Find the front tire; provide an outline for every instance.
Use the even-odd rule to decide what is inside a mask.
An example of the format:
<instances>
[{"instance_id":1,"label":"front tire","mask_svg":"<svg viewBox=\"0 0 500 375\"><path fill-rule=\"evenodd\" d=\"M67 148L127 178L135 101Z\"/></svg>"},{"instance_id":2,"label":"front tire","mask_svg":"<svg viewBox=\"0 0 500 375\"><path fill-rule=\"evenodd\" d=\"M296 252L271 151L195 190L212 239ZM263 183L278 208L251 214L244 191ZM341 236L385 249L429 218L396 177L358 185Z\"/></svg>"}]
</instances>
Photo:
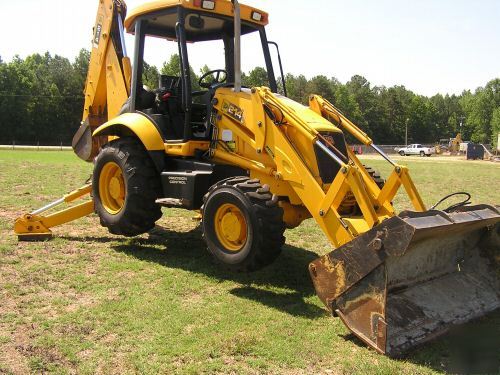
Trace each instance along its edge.
<instances>
[{"instance_id":1,"label":"front tire","mask_svg":"<svg viewBox=\"0 0 500 375\"><path fill-rule=\"evenodd\" d=\"M279 255L285 240L283 234L285 230L285 225L283 221L283 210L278 205L277 199L271 194L268 185L262 186L259 181L245 177L236 177L221 181L210 188L209 192L205 195L202 210L202 225L203 235L209 251L217 261L233 271L244 272L256 271L272 263Z\"/></svg>"},{"instance_id":2,"label":"front tire","mask_svg":"<svg viewBox=\"0 0 500 375\"><path fill-rule=\"evenodd\" d=\"M161 192L159 176L149 156L140 142L133 138L120 138L109 143L103 147L96 159L94 169L92 181L93 196L96 212L99 216L101 225L107 228L110 233L130 237L139 235L148 231L154 227L156 222L162 215L160 206L155 203Z\"/></svg>"},{"instance_id":3,"label":"front tire","mask_svg":"<svg viewBox=\"0 0 500 375\"><path fill-rule=\"evenodd\" d=\"M364 165L363 165L368 173L372 178L379 188L380 189L382 189L384 187L385 183L386 182L384 178L382 178L379 171L378 170L368 166Z\"/></svg>"}]
</instances>

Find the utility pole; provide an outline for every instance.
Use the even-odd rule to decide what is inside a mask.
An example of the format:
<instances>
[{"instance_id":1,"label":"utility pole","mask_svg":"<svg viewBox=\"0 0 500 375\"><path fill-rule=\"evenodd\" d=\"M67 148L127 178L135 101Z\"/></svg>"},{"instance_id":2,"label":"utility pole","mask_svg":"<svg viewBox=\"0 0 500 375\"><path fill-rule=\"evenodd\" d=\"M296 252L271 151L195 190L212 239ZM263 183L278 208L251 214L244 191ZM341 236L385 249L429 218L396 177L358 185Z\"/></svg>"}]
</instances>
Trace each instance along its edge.
<instances>
[{"instance_id":1,"label":"utility pole","mask_svg":"<svg viewBox=\"0 0 500 375\"><path fill-rule=\"evenodd\" d=\"M405 124L405 146L408 146L408 124L410 119L408 118L407 117Z\"/></svg>"},{"instance_id":2,"label":"utility pole","mask_svg":"<svg viewBox=\"0 0 500 375\"><path fill-rule=\"evenodd\" d=\"M460 129L459 131L462 136L462 130L463 122L465 119L465 117L464 116L460 116L459 121L460 119Z\"/></svg>"}]
</instances>

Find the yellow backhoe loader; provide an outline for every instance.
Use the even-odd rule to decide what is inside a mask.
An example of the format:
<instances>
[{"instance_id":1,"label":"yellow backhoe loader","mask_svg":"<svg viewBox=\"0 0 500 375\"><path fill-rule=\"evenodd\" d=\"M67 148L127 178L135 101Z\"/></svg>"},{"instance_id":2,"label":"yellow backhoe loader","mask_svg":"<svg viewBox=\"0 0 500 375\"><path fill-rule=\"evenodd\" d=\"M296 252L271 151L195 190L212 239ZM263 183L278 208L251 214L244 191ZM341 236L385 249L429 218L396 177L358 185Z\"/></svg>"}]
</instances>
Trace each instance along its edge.
<instances>
[{"instance_id":1,"label":"yellow backhoe loader","mask_svg":"<svg viewBox=\"0 0 500 375\"><path fill-rule=\"evenodd\" d=\"M50 236L52 227L95 212L111 233L133 237L152 229L161 215L161 206L201 210L203 235L209 251L223 266L236 271L255 271L276 260L284 243L285 228L294 228L307 218L313 218L331 242L334 250L310 263L309 269L316 292L331 313L339 317L358 337L381 353L396 355L446 331L450 325L468 321L500 307L499 281L493 267L499 248L500 214L497 207L487 205L471 206L459 204L444 210L427 210L405 166L396 164L361 130L325 99L312 94L308 108L279 93L270 51L266 30L269 14L233 0L162 0L143 5L126 16L126 6L122 0L100 0L93 38L93 45L86 87L83 121L73 140L73 147L78 157L95 164L91 183L53 203L18 219L14 228L20 239L38 239ZM177 47L180 58L180 76L161 75L157 90L143 87L144 52L152 36ZM268 76L268 87L242 87L240 44L247 35L259 38L261 49L252 52L262 56ZM199 43L210 43L213 52L224 56L224 65L204 75L198 83L204 90L193 90L188 51ZM377 151L392 167L392 172L385 183L362 164L346 145L344 131ZM391 201L402 186L415 210L396 213ZM124 41L125 31L135 35L135 46L132 62L127 56ZM87 197L84 202L51 214L45 212L58 205ZM282 83L284 78L279 58Z\"/></svg>"}]
</instances>

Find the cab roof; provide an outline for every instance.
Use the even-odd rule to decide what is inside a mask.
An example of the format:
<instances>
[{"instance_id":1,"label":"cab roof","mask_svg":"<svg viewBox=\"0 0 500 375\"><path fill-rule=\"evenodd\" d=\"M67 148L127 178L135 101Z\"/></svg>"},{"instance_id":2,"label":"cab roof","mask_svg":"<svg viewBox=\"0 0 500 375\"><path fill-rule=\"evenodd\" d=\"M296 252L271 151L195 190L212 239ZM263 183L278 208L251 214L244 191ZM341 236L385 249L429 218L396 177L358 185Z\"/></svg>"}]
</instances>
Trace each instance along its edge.
<instances>
[{"instance_id":1,"label":"cab roof","mask_svg":"<svg viewBox=\"0 0 500 375\"><path fill-rule=\"evenodd\" d=\"M209 1L203 0L159 0L144 4L130 11L124 23L128 33L134 33L136 20L143 16L159 14L153 18L151 28L159 31L163 30L166 37L172 37L170 35L175 28L175 24L177 20L176 16L162 16L162 11L167 14L169 9L173 11L176 7L179 7L202 14L226 17L234 17L233 6L231 0L213 0ZM264 26L268 24L268 14L258 9L240 3L240 10L242 23L252 24L256 26ZM228 25L213 23L211 25L207 25L209 30L200 31L197 33L191 33L192 35L189 41L193 42L201 40L205 40L216 39L215 35L221 32L223 27ZM209 9L208 3L214 3L214 9ZM242 26L242 35L246 31ZM260 16L256 16L255 13Z\"/></svg>"}]
</instances>

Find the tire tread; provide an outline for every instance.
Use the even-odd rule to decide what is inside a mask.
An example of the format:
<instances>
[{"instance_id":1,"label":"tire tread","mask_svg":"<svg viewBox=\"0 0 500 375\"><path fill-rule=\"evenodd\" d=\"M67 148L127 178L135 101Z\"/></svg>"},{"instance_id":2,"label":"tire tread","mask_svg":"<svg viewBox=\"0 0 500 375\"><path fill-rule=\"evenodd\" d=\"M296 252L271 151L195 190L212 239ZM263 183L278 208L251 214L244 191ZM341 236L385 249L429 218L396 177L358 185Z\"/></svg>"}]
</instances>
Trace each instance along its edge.
<instances>
[{"instance_id":1,"label":"tire tread","mask_svg":"<svg viewBox=\"0 0 500 375\"><path fill-rule=\"evenodd\" d=\"M255 240L259 242L256 251L252 252L244 261L239 264L235 265L224 264L228 269L239 272L250 272L258 270L272 263L280 255L282 247L285 242L284 232L286 228L283 219L283 209L279 206L277 197L272 195L268 185L262 185L259 180L243 176L241 177L234 177L223 180L213 185L205 195L203 199L204 204L201 209L203 215L205 205L210 195L217 189L230 186L238 190L247 197L251 204L251 208L256 215L259 226L257 231ZM222 263L215 255L209 248L215 259Z\"/></svg>"}]
</instances>

